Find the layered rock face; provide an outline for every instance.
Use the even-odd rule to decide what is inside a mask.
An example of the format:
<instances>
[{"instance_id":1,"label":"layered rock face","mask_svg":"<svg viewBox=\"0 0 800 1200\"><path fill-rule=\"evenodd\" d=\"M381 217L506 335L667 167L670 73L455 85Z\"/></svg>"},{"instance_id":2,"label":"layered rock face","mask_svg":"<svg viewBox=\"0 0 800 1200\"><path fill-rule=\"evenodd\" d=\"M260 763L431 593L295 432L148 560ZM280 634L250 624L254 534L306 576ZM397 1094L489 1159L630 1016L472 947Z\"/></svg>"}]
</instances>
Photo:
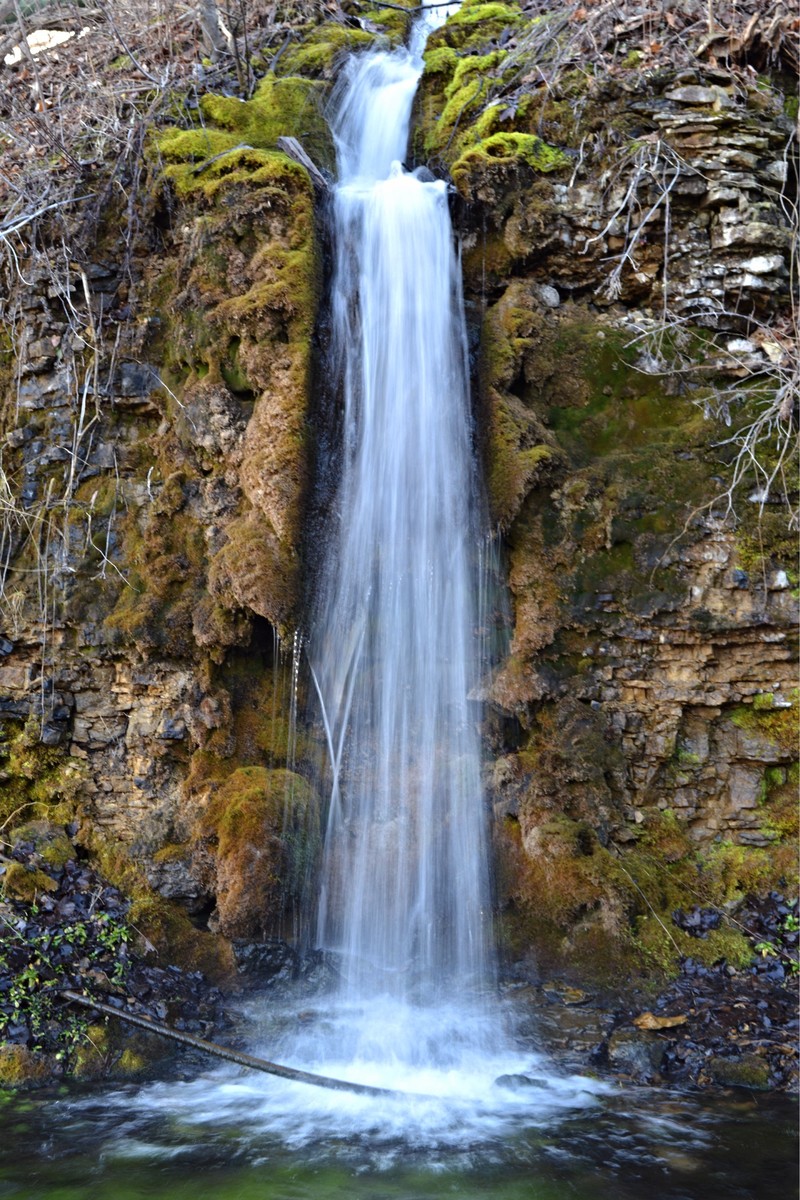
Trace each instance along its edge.
<instances>
[{"instance_id":1,"label":"layered rock face","mask_svg":"<svg viewBox=\"0 0 800 1200\"><path fill-rule=\"evenodd\" d=\"M280 133L303 133L320 157L330 149L314 81L267 80L249 103L209 96L199 130L151 130L149 191L139 182L135 229L116 205L100 220L88 242L76 220L63 229L44 229L24 248L27 258L6 257L4 318L10 341L4 397L2 619L3 819L12 822L33 807L58 817L77 805L89 847L125 846L160 892L201 915L217 905L216 927L230 936L257 936L282 919L281 879L290 871L280 837L308 807L308 784L285 769L290 749L291 635L298 618L301 523L308 478L307 425L320 268L308 173L273 148ZM213 804L221 788L242 820L239 845ZM67 234L75 262L59 251L56 236ZM246 769L260 771L258 798ZM127 230L127 243L118 241L117 220Z\"/></svg>"},{"instance_id":2,"label":"layered rock face","mask_svg":"<svg viewBox=\"0 0 800 1200\"><path fill-rule=\"evenodd\" d=\"M516 954L537 946L542 964L575 964L612 975L628 948L651 963L698 947L672 925L671 910L684 903L735 904L738 896L792 874L797 752L796 627L796 354L791 333L790 270L796 191L792 125L779 90L747 68L721 67L701 51L665 62L659 37L676 28L676 16L641 49L631 50L627 28L586 12L586 32L563 13L469 4L432 39L418 103L417 151L447 163L462 199L465 283L475 329L489 507L507 554L513 625L509 648L484 689L495 761L490 775L510 944ZM748 953L735 939L709 936L699 950L708 957Z\"/></svg>"},{"instance_id":3,"label":"layered rock face","mask_svg":"<svg viewBox=\"0 0 800 1200\"><path fill-rule=\"evenodd\" d=\"M725 903L791 875L794 866L796 566L790 452L796 426L790 310L791 239L796 183L791 126L780 89L782 49L754 42L771 74L721 64L693 27L618 30L559 11L469 2L432 38L417 104L415 159L454 179L475 374L477 423L491 519L508 568L510 635L484 685L488 788L494 808L502 921L512 954L603 972L665 965L694 941L669 923L673 907ZM301 619L303 526L316 442L313 336L322 292L321 227L308 174L276 150L278 136L297 136L323 168L332 163L321 107L343 51L369 44L378 28L328 22L294 40L248 102L209 94L191 120L154 131L136 200L111 198L88 240L76 219L39 227L4 260L2 621L0 700L5 749L0 819L81 813L87 847L125 847L155 889L228 939L251 939L286 928L317 845L319 801L309 783L314 739L293 726L297 673L289 646ZM742 940L725 928L703 943L709 956L744 954ZM668 61L654 49L663 33L693 44ZM406 17L386 11L384 30L400 37Z\"/></svg>"}]
</instances>

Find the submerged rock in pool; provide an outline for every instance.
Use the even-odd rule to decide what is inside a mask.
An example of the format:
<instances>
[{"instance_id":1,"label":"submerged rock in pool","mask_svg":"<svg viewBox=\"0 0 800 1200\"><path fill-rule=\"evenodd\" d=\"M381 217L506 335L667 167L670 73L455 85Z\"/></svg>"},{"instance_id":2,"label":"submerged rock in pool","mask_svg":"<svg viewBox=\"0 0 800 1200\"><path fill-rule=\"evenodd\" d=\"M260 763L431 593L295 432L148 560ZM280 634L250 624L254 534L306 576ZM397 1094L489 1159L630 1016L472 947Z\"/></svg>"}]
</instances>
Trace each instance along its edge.
<instances>
[{"instance_id":1,"label":"submerged rock in pool","mask_svg":"<svg viewBox=\"0 0 800 1200\"><path fill-rule=\"evenodd\" d=\"M524 1074L506 1074L498 1077L494 1082L494 1087L501 1087L513 1091L522 1091L547 1086L547 1082L545 1079Z\"/></svg>"}]
</instances>

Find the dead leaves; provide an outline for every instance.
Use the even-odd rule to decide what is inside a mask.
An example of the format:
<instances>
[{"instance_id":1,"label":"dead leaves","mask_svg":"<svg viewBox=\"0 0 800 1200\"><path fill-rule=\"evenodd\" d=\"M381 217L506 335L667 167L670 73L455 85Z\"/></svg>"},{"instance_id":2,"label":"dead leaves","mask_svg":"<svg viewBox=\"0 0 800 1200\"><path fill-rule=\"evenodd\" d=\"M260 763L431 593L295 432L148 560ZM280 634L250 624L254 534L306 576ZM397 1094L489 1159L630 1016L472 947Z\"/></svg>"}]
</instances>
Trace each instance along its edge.
<instances>
[{"instance_id":1,"label":"dead leaves","mask_svg":"<svg viewBox=\"0 0 800 1200\"><path fill-rule=\"evenodd\" d=\"M634 1026L639 1029L651 1031L675 1028L683 1025L687 1023L688 1019L686 1015L665 1016L661 1017L655 1015L649 1011L645 1011L633 1019Z\"/></svg>"}]
</instances>

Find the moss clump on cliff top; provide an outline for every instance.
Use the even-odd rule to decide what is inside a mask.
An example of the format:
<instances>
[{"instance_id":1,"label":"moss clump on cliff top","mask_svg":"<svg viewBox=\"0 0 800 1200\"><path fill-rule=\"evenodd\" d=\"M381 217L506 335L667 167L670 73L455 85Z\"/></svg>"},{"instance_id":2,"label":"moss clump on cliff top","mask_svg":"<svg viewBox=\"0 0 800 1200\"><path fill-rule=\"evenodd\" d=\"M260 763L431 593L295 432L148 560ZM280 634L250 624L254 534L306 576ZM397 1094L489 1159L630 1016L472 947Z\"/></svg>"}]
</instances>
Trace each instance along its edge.
<instances>
[{"instance_id":1,"label":"moss clump on cliff top","mask_svg":"<svg viewBox=\"0 0 800 1200\"><path fill-rule=\"evenodd\" d=\"M375 43L375 35L364 30L337 24L329 21L304 36L300 44L285 51L278 62L279 79L287 75L330 76L340 56L371 46ZM403 22L408 19L401 14L393 14Z\"/></svg>"},{"instance_id":2,"label":"moss clump on cliff top","mask_svg":"<svg viewBox=\"0 0 800 1200\"><path fill-rule=\"evenodd\" d=\"M447 22L430 37L429 46L434 50L442 44L464 52L487 44L499 37L506 30L513 31L518 29L524 24L524 17L518 5L480 0L466 0L456 11L449 16Z\"/></svg>"},{"instance_id":3,"label":"moss clump on cliff top","mask_svg":"<svg viewBox=\"0 0 800 1200\"><path fill-rule=\"evenodd\" d=\"M293 136L305 142L309 139L316 139L326 128L320 109L322 86L318 82L294 76L267 76L259 84L253 97L248 101L212 94L205 95L201 100L201 108L206 119L222 129L231 131L257 148L274 148L280 136Z\"/></svg>"},{"instance_id":4,"label":"moss clump on cliff top","mask_svg":"<svg viewBox=\"0 0 800 1200\"><path fill-rule=\"evenodd\" d=\"M272 172L278 183L298 174L307 178L305 170L281 156L266 157L258 151L275 151L279 137L292 136L301 141L313 159L322 166L332 165L333 157L332 140L321 111L321 103L324 87L320 82L293 76L280 77L268 76L259 85L254 97L248 101L212 94L202 96L201 103L204 125L191 129L166 129L157 139L158 150L169 165L166 172L182 193L210 190L212 194L223 178L235 173L242 178L254 172L262 172L261 183L266 181L265 169ZM196 168L217 155L225 156L201 171Z\"/></svg>"},{"instance_id":5,"label":"moss clump on cliff top","mask_svg":"<svg viewBox=\"0 0 800 1200\"><path fill-rule=\"evenodd\" d=\"M538 173L548 173L566 168L570 165L571 159L559 149L551 146L535 135L511 132L493 134L462 154L452 166L451 173L456 186L463 195L468 194L471 175L488 170L510 168L523 163Z\"/></svg>"},{"instance_id":6,"label":"moss clump on cliff top","mask_svg":"<svg viewBox=\"0 0 800 1200\"><path fill-rule=\"evenodd\" d=\"M211 156L206 153L208 143L206 130L191 130L165 135L161 143L162 152L167 162L164 173L173 184L176 194L183 198L200 195L213 202L220 191L241 183L250 188L284 190L301 194L308 185L307 171L279 151L251 148L238 148L234 145L224 147L220 158L199 172L197 166ZM229 135L221 135L226 141L235 142Z\"/></svg>"}]
</instances>

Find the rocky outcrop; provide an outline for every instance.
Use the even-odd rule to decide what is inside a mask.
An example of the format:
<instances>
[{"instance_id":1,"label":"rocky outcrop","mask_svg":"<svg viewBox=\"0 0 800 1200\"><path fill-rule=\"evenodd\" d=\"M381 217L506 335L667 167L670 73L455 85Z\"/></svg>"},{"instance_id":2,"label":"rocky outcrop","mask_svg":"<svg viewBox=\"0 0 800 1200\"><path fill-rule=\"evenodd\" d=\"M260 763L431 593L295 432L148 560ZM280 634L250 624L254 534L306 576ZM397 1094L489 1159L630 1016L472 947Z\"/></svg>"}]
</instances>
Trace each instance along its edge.
<instances>
[{"instance_id":1,"label":"rocky outcrop","mask_svg":"<svg viewBox=\"0 0 800 1200\"><path fill-rule=\"evenodd\" d=\"M513 613L511 644L482 691L490 710L491 779L509 943L515 955L535 947L541 964L614 974L622 961L663 965L692 946L671 921L672 910L698 901L735 906L748 889L793 879L797 730L796 652L797 572L791 524L798 497L777 463L796 439L795 359L790 336L789 265L796 183L791 124L780 91L734 65L723 70L699 47L675 66L646 47L622 56L621 35L593 17L594 52L576 24L547 11L530 23L519 7L469 4L431 40L418 104L417 154L448 166L460 197L467 307L475 328L489 506L506 552ZM730 928L708 935L707 961L749 953ZM592 52L593 72L586 72L580 56Z\"/></svg>"},{"instance_id":2,"label":"rocky outcrop","mask_svg":"<svg viewBox=\"0 0 800 1200\"><path fill-rule=\"evenodd\" d=\"M302 134L320 162L331 152L316 81L269 77L249 102L209 94L199 128L153 130L134 218L112 206L87 240L76 222L69 227L72 262L63 261L47 228L23 248L27 265L7 255L4 316L11 349L4 401L1 694L3 741L1 819L32 811L65 819L78 812L85 846L94 854L117 848L142 865L153 887L189 910L199 924L218 905L217 929L240 936L281 924L284 870L254 849L267 871L263 889L243 885L214 813L243 771L285 766L294 735L287 722L291 684L280 642L298 623L300 546L310 457L308 417L320 267L312 188L307 172L274 148L278 136ZM264 699L262 678L235 665L248 659L267 673L272 699L257 720L259 736L231 711L248 714ZM282 829L284 786L269 815L274 837ZM126 240L118 243L115 220L122 220ZM196 754L204 755L204 770L191 769ZM288 819L298 842L301 825Z\"/></svg>"},{"instance_id":3,"label":"rocky outcrop","mask_svg":"<svg viewBox=\"0 0 800 1200\"><path fill-rule=\"evenodd\" d=\"M597 7L467 3L432 37L416 108L415 160L451 178L460 233L488 505L507 566L512 610L508 646L482 684L503 927L511 953L565 969L628 972L666 968L694 948L670 915L700 902L724 909L792 874L796 776L794 628L797 581L788 454L796 428L790 312L791 228L796 189L789 104L781 93L791 31L774 23L727 46L724 68L690 4L662 12L659 27ZM198 957L209 925L226 940L275 934L297 906L318 839L318 806L309 784L314 737L294 723L303 682L288 644L299 621L307 492L314 451L315 325L324 272L310 178L277 148L278 136L297 136L324 172L332 161L321 105L344 54L380 35L403 36L406 14L384 10L310 27L265 51L265 76L249 100L186 86L181 120L163 113L144 154L108 171L83 217L76 197L21 231L5 259L0 370L3 399L0 714L4 734L0 823L15 814L81 819L84 850L103 858L106 876L145 895L159 894L148 930ZM749 949L733 928L712 929L701 953L740 962Z\"/></svg>"}]
</instances>

